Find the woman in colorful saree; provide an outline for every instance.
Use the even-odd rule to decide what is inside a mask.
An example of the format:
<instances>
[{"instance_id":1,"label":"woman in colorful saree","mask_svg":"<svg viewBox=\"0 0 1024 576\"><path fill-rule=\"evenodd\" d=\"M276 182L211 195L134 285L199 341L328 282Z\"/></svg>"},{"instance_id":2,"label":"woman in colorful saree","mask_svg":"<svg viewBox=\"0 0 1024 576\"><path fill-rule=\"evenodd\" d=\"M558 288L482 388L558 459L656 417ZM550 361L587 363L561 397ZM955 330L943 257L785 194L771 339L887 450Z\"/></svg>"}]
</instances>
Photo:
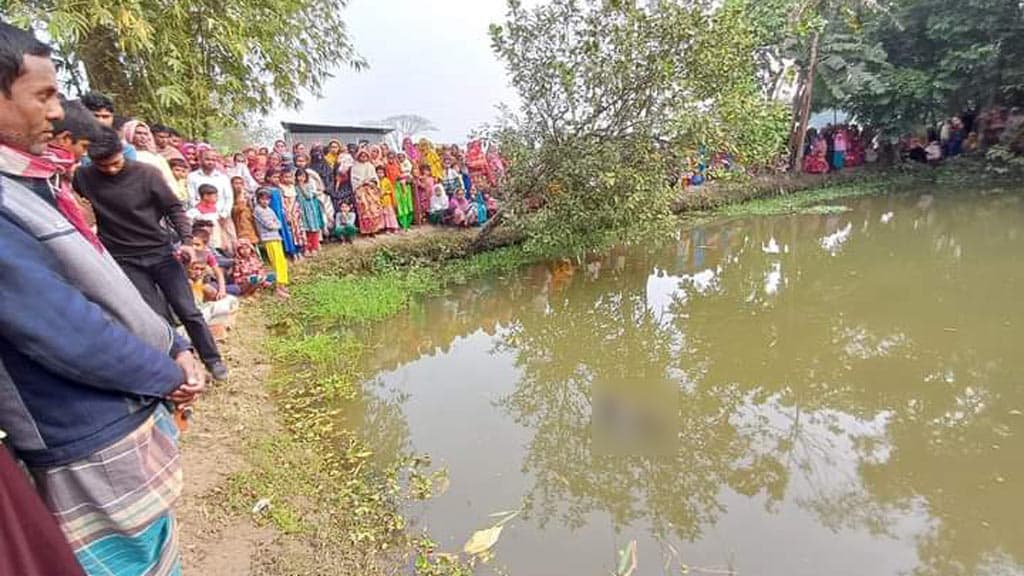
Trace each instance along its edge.
<instances>
[{"instance_id":1,"label":"woman in colorful saree","mask_svg":"<svg viewBox=\"0 0 1024 576\"><path fill-rule=\"evenodd\" d=\"M478 185L488 185L493 186L495 182L492 174L480 140L473 140L468 144L465 162L471 180Z\"/></svg>"},{"instance_id":2,"label":"woman in colorful saree","mask_svg":"<svg viewBox=\"0 0 1024 576\"><path fill-rule=\"evenodd\" d=\"M373 235L381 231L383 227L383 215L380 198L376 168L370 160L370 152L364 149L357 152L356 163L351 170L351 183L355 192L356 208L360 232L365 235Z\"/></svg>"},{"instance_id":3,"label":"woman in colorful saree","mask_svg":"<svg viewBox=\"0 0 1024 576\"><path fill-rule=\"evenodd\" d=\"M430 169L430 174L436 181L442 178L444 169L441 158L433 144L425 138L420 140L417 146L421 159L421 164L426 163Z\"/></svg>"},{"instance_id":4,"label":"woman in colorful saree","mask_svg":"<svg viewBox=\"0 0 1024 576\"><path fill-rule=\"evenodd\" d=\"M827 143L825 139L820 136L817 136L811 147L811 153L803 159L803 172L811 174L823 174L829 172L829 165L826 157L827 151Z\"/></svg>"}]
</instances>

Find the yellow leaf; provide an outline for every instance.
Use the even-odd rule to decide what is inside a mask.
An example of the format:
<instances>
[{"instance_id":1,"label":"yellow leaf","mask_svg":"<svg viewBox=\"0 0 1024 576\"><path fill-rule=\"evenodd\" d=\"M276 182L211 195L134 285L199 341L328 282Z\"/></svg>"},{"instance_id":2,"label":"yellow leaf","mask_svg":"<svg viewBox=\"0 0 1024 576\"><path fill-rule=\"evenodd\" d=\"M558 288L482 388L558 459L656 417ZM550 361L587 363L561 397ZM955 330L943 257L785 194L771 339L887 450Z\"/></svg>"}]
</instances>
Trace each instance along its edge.
<instances>
[{"instance_id":1,"label":"yellow leaf","mask_svg":"<svg viewBox=\"0 0 1024 576\"><path fill-rule=\"evenodd\" d=\"M464 552L471 555L477 555L485 552L495 545L499 538L503 528L500 524L487 529L475 532L472 536L466 543L464 547Z\"/></svg>"}]
</instances>

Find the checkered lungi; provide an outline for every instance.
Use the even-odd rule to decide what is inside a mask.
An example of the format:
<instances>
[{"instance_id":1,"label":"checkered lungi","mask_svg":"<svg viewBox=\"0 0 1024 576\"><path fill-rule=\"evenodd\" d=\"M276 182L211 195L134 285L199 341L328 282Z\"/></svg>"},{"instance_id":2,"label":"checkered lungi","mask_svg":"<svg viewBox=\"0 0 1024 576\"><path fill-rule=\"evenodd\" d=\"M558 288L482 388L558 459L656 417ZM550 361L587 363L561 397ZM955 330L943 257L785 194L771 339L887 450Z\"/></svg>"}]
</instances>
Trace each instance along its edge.
<instances>
[{"instance_id":1,"label":"checkered lungi","mask_svg":"<svg viewBox=\"0 0 1024 576\"><path fill-rule=\"evenodd\" d=\"M32 471L39 491L64 532L79 562L89 576L178 576L182 572L177 539L177 528L172 508L181 493L182 474L177 443L178 431L168 410L162 406L136 430L118 442L82 460L63 466Z\"/></svg>"}]
</instances>

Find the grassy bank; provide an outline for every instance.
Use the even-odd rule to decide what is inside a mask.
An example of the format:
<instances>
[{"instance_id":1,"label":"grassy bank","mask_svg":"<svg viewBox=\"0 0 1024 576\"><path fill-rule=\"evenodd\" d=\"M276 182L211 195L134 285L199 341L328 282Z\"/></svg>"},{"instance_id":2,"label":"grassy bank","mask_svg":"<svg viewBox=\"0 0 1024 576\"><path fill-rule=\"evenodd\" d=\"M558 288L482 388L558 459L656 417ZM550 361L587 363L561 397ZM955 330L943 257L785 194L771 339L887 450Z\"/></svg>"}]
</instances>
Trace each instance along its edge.
<instances>
[{"instance_id":1,"label":"grassy bank","mask_svg":"<svg viewBox=\"0 0 1024 576\"><path fill-rule=\"evenodd\" d=\"M215 390L205 404L185 451L187 471L210 464L202 457L232 461L226 474L208 480L209 487L188 497L183 518L186 559L201 574L389 574L414 568L422 575L462 574L476 558L434 551L428 535L413 533L402 514L403 504L441 490L446 483L444 471L431 468L426 457L410 453L383 463L353 431L342 428L340 416L346 404L364 395L361 357L367 352L347 329L402 312L418 299L441 292L454 283L513 270L537 259L508 236L499 236L491 250L470 254L473 232L424 229L413 234L378 239L349 246L330 246L317 258L297 267L290 301L265 298L248 304L229 342L229 360L235 373L227 390ZM885 187L876 176L832 182L830 186L788 194L763 189L743 202L719 199L712 210L692 204L684 213L701 218L800 211L838 198L881 192ZM218 569L210 553L225 541L244 550L233 568ZM197 522L225 527L197 533ZM228 434L232 441L210 442L208 435ZM245 543L232 542L233 533L241 534ZM237 562L249 562L241 571Z\"/></svg>"}]
</instances>

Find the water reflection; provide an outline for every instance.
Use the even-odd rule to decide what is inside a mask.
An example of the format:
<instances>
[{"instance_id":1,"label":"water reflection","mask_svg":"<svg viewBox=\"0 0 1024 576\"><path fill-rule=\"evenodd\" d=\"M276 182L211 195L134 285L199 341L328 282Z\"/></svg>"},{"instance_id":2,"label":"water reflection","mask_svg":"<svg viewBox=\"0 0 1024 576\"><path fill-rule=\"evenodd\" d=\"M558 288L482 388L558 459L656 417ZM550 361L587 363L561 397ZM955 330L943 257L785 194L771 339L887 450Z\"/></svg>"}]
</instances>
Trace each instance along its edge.
<instances>
[{"instance_id":1,"label":"water reflection","mask_svg":"<svg viewBox=\"0 0 1024 576\"><path fill-rule=\"evenodd\" d=\"M655 545L737 565L741 573L773 574L817 573L895 573L909 570L920 575L1024 573L1024 537L1015 490L1024 474L1020 341L1024 341L1022 240L1019 234L1024 209L1017 195L968 196L941 194L850 200L851 211L837 215L802 215L729 221L686 231L672 244L532 267L519 274L473 283L423 303L407 315L372 328L362 336L378 346L370 367L383 373L365 424L387 449L414 446L449 464L455 497L434 503L424 516L435 531L451 528L453 541L465 537L466 516L488 514L456 500L485 501L494 490L480 466L499 467L504 490L525 501L524 522L502 556L515 573L581 573L595 565L539 550L545 540L600 558L596 566L606 566L611 552L591 528L605 520L616 531L644 531ZM423 403L435 390L489 445L446 450L441 425ZM737 546L728 559L717 541L766 540L764 529L786 532L793 557L752 546ZM821 539L821 549L796 545ZM895 550L912 554L905 563Z\"/></svg>"}]
</instances>

